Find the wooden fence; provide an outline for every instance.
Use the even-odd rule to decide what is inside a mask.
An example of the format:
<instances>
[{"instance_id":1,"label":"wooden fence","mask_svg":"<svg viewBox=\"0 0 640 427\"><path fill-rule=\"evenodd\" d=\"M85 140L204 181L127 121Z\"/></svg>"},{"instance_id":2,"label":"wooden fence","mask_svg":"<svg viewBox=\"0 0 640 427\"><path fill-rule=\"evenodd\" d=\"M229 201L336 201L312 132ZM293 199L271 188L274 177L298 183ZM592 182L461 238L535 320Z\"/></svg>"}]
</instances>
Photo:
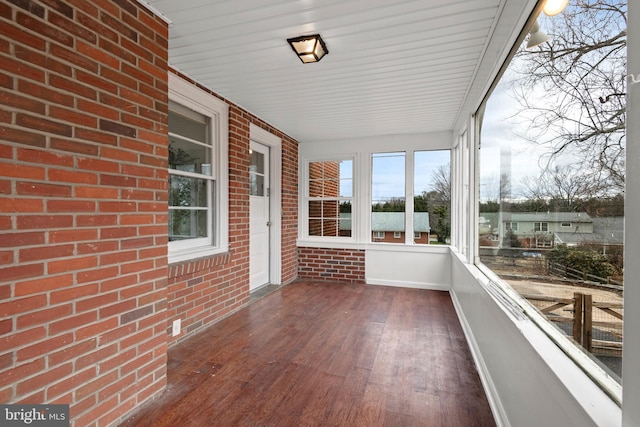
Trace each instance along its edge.
<instances>
[{"instance_id":1,"label":"wooden fence","mask_svg":"<svg viewBox=\"0 0 640 427\"><path fill-rule=\"evenodd\" d=\"M564 277L582 281L586 283L596 283L602 287L617 290L623 290L623 283L619 281L615 280L610 277L605 278L587 273L561 264L549 261L547 264L548 273L552 274L559 275Z\"/></svg>"},{"instance_id":2,"label":"wooden fence","mask_svg":"<svg viewBox=\"0 0 640 427\"><path fill-rule=\"evenodd\" d=\"M614 302L595 302L591 294L575 293L573 298L561 298L549 296L522 294L523 297L530 301L550 320L559 324L564 324L566 328L561 328L578 344L582 346L589 352L596 355L621 357L622 351L622 339L623 304ZM594 330L601 331L602 339L594 338ZM593 316L596 311L600 313L605 313L609 316ZM563 314L567 312L571 314L568 316ZM565 325L571 325L570 329Z\"/></svg>"}]
</instances>

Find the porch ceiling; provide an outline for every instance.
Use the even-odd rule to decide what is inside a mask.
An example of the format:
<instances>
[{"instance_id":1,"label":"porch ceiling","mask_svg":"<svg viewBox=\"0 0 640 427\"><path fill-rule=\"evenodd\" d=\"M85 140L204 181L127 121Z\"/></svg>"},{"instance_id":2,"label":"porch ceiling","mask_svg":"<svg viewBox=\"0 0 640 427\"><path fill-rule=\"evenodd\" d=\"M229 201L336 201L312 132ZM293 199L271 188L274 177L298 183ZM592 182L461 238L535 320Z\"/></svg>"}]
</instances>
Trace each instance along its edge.
<instances>
[{"instance_id":1,"label":"porch ceiling","mask_svg":"<svg viewBox=\"0 0 640 427\"><path fill-rule=\"evenodd\" d=\"M452 130L491 37L501 32L494 31L504 0L183 0L145 0L170 20L169 61L172 66L303 143L356 137ZM319 32L326 42L329 53L320 63L302 64L288 45L287 38Z\"/></svg>"}]
</instances>

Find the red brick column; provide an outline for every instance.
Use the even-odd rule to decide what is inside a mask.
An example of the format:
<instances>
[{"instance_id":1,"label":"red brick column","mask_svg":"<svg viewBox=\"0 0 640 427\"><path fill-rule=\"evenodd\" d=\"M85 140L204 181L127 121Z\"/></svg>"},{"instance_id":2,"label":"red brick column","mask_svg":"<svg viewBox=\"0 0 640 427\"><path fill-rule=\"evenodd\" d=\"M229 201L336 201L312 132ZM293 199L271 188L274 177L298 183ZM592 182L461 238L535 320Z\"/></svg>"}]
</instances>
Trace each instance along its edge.
<instances>
[{"instance_id":1,"label":"red brick column","mask_svg":"<svg viewBox=\"0 0 640 427\"><path fill-rule=\"evenodd\" d=\"M72 422L75 426L109 425L166 386L167 182L167 25L134 1L64 2L26 0L0 3L0 101L4 107L0 110L0 403L70 403Z\"/></svg>"}]
</instances>

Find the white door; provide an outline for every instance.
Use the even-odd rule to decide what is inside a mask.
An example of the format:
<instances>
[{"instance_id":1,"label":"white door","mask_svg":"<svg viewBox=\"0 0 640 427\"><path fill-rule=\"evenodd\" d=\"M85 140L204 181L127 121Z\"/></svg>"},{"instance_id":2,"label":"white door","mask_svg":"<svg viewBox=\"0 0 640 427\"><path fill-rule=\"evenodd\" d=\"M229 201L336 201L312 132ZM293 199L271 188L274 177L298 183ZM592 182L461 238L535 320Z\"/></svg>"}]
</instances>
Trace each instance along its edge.
<instances>
[{"instance_id":1,"label":"white door","mask_svg":"<svg viewBox=\"0 0 640 427\"><path fill-rule=\"evenodd\" d=\"M251 158L250 171L250 291L269 283L270 247L270 220L269 213L270 209L269 168L269 147L255 142L251 140L250 147Z\"/></svg>"}]
</instances>

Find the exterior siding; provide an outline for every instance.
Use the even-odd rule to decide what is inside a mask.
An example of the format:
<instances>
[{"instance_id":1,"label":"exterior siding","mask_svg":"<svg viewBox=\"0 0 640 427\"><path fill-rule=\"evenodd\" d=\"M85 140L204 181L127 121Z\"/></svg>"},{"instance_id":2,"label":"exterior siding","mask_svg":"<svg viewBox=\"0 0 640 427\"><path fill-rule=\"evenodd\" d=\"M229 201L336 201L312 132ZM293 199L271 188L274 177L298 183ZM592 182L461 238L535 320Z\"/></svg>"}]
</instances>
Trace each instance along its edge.
<instances>
[{"instance_id":1,"label":"exterior siding","mask_svg":"<svg viewBox=\"0 0 640 427\"><path fill-rule=\"evenodd\" d=\"M102 426L112 424L129 411L162 390L166 386L167 221L167 24L133 1L107 1L79 2L22 1L0 3L0 19L3 30L0 39L0 87L3 106L0 116L0 324L0 402L69 403L73 426Z\"/></svg>"}]
</instances>

